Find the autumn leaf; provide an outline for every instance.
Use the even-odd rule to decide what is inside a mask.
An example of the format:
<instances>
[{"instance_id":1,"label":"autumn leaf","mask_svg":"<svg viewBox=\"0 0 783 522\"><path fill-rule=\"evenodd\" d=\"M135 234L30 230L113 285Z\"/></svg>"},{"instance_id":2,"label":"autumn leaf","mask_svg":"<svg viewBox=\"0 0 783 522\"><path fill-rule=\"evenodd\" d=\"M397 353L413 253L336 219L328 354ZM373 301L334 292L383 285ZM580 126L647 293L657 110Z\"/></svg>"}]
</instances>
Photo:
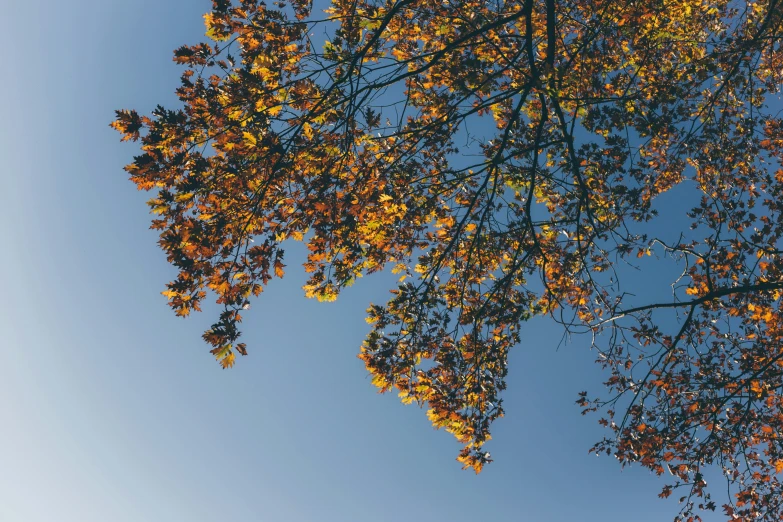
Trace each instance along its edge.
<instances>
[{"instance_id":1,"label":"autumn leaf","mask_svg":"<svg viewBox=\"0 0 783 522\"><path fill-rule=\"evenodd\" d=\"M274 266L275 275L280 278L281 278L285 275L284 269L285 265L281 262L279 261L275 261Z\"/></svg>"},{"instance_id":2,"label":"autumn leaf","mask_svg":"<svg viewBox=\"0 0 783 522\"><path fill-rule=\"evenodd\" d=\"M234 366L235 361L235 355L233 352L229 352L219 361L223 369L229 368Z\"/></svg>"}]
</instances>

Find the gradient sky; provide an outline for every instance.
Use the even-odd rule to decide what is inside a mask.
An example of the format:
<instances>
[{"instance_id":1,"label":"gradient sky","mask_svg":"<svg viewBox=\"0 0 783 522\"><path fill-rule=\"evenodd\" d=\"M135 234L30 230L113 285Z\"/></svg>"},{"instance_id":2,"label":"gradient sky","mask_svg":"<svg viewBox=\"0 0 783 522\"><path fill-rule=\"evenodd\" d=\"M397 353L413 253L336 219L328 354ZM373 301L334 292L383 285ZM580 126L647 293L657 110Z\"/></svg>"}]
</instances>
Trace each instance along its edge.
<instances>
[{"instance_id":1,"label":"gradient sky","mask_svg":"<svg viewBox=\"0 0 783 522\"><path fill-rule=\"evenodd\" d=\"M206 312L184 321L173 316L160 292L173 274L148 227L147 194L137 192L122 169L136 151L107 126L118 107L148 112L159 102L173 106L180 69L170 60L173 48L201 41L208 0L62 1L0 0L5 21L0 40L5 57L0 92L0 132L3 154L0 169L0 237L7 253L0 258L0 347L0 522L199 522L203 521L388 522L417 518L432 521L546 521L657 522L671 519L678 510L676 499L658 500L662 480L639 468L621 470L613 458L589 455L586 450L603 435L596 416L582 418L574 402L580 390L600 391L602 377L584 337L557 349L560 332L542 318L525 325L525 342L512 353L504 419L497 422L487 448L496 460L478 477L454 461L460 447L450 434L433 430L422 410L376 393L355 353L369 327L362 320L369 301L385 302L389 277L365 277L332 304L305 300L302 290L301 248L288 248L286 280L273 282L245 316L244 337L252 354L223 372L199 337L213 317Z\"/></svg>"}]
</instances>

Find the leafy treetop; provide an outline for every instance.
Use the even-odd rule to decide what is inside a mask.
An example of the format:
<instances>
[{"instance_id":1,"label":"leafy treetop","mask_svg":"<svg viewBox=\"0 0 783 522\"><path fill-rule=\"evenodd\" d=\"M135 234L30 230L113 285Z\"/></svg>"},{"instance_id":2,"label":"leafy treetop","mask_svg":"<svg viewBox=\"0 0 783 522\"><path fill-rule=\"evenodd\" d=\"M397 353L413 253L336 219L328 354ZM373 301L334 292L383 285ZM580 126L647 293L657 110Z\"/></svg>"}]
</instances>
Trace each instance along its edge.
<instances>
[{"instance_id":1,"label":"leafy treetop","mask_svg":"<svg viewBox=\"0 0 783 522\"><path fill-rule=\"evenodd\" d=\"M698 509L715 510L702 471L713 463L723 470L733 496L723 508L732 519L780 520L783 516L783 324L780 309L783 274L780 245L783 230L783 122L777 112L783 66L781 0L436 0L332 0L325 13L313 12L310 1L272 2L216 0L205 20L210 42L177 48L173 59L186 67L177 92L181 109L156 108L149 117L122 109L113 125L128 140L141 140L142 153L126 168L137 188L154 192L150 203L161 246L179 273L163 293L178 316L198 309L210 290L225 309L203 337L225 369L247 352L238 328L242 312L272 278L285 276L283 243L302 240L308 246L306 296L330 301L359 277L388 268L401 277L388 302L368 308L369 333L359 355L381 391L397 390L404 403L427 404L429 418L465 445L457 459L477 472L491 459L485 449L491 423L501 416L509 349L521 341L520 323L535 314L550 314L570 332L589 332L607 376L608 399L579 396L584 411L602 410L609 435L592 449L673 477L660 496L684 488L679 520L696 520ZM632 266L660 274L674 270L671 299L655 302L629 293L639 274ZM681 229L661 226L655 200L674 189L693 204Z\"/></svg>"}]
</instances>

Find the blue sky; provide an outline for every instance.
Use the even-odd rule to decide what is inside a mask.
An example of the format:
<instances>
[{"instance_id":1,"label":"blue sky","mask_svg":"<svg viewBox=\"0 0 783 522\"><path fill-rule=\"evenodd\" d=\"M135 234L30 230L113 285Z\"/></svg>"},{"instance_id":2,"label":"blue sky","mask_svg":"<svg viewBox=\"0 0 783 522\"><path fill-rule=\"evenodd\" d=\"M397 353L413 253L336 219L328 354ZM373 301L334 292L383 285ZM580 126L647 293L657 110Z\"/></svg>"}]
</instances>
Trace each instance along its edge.
<instances>
[{"instance_id":1,"label":"blue sky","mask_svg":"<svg viewBox=\"0 0 783 522\"><path fill-rule=\"evenodd\" d=\"M306 300L302 293L301 249L289 248L287 279L274 282L246 315L245 337L252 354L228 372L220 369L199 337L212 318L206 313L184 321L173 316L159 292L173 274L148 227L147 194L136 192L122 169L136 151L107 126L116 108L134 108L146 113L158 103L172 104L180 70L170 59L173 48L201 40L207 0L66 1L2 1L6 28L0 34L5 60L0 100L0 134L4 151L0 172L1 236L7 250L0 260L0 324L4 333L0 360L0 522L357 521L397 521L410 517L441 521L659 521L673 518L677 501L656 499L662 480L641 469L620 470L613 458L588 455L587 450L603 433L593 417L581 417L574 401L579 390L599 391L601 377L585 337L556 350L560 333L543 319L525 325L525 342L512 353L506 403L507 417L496 423L489 449L496 461L479 476L462 470L454 459L460 447L449 434L433 430L422 411L376 393L355 355L367 329L363 313L370 301L385 302L388 277L366 277L330 305Z\"/></svg>"}]
</instances>

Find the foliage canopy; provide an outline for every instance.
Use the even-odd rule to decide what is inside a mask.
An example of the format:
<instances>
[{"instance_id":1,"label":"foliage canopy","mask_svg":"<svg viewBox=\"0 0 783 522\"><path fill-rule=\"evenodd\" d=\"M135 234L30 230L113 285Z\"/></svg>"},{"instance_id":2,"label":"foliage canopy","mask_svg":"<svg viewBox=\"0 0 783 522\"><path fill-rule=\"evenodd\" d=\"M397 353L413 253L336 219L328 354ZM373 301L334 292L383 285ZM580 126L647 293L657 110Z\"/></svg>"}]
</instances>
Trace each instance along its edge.
<instances>
[{"instance_id":1,"label":"foliage canopy","mask_svg":"<svg viewBox=\"0 0 783 522\"><path fill-rule=\"evenodd\" d=\"M608 400L579 396L584 412L602 410L608 433L593 449L674 477L661 496L683 487L681 518L691 520L699 509L713 509L702 468L714 464L722 468L734 496L723 508L729 517L779 521L783 516L783 326L780 308L783 285L783 123L779 95L783 72L781 0L435 0L332 0L325 12L316 12L309 1L272 2L217 0L205 19L210 42L176 49L174 59L186 67L177 92L182 109L155 108L150 117L122 109L113 125L128 140L141 140L142 152L127 169L138 188L155 192L150 203L160 244L179 273L164 292L177 315L187 316L213 291L224 310L204 338L224 368L247 350L238 340L241 312L273 277L284 277L283 243L302 240L308 246L306 295L329 301L361 275L389 268L401 278L388 303L369 307L370 332L359 353L378 388L398 391L404 403L427 404L429 418L465 445L458 459L478 472L488 460L489 425L501 415L509 349L520 341L520 323L535 314L550 314L569 332L588 332L607 375ZM673 271L670 300L650 301L627 290L649 269L660 275ZM692 206L667 210L683 219L682 227L661 226L655 200L670 190Z\"/></svg>"}]
</instances>

